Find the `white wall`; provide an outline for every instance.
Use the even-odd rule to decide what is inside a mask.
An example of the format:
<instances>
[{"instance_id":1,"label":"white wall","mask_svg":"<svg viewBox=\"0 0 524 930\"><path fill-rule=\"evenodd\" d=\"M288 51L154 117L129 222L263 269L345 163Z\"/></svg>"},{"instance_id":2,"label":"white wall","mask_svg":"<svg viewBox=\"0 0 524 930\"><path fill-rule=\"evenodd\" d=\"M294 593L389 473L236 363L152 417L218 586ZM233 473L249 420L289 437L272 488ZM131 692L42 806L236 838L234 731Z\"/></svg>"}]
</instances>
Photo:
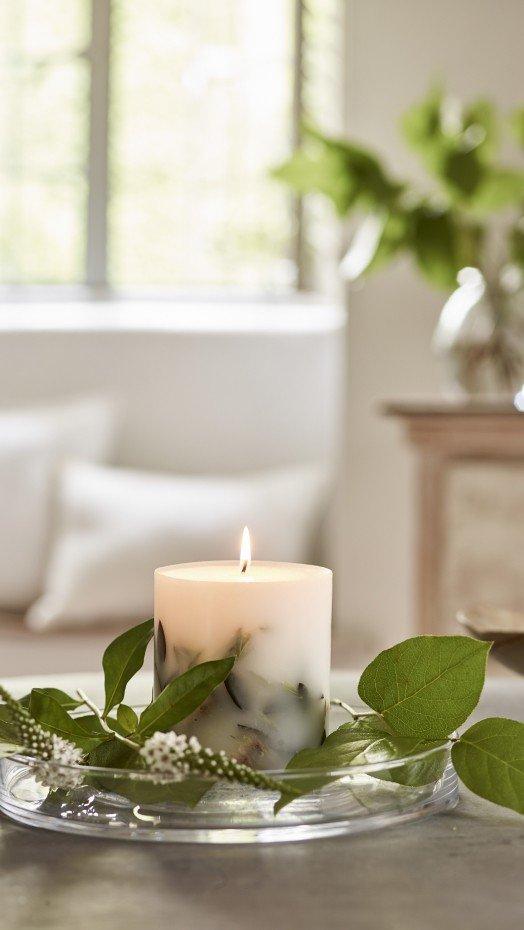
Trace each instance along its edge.
<instances>
[{"instance_id":1,"label":"white wall","mask_svg":"<svg viewBox=\"0 0 524 930\"><path fill-rule=\"evenodd\" d=\"M428 288L406 264L373 276L363 289L349 295L348 357L347 452L341 496L338 550L338 621L373 648L409 634L415 623L412 600L412 547L414 462L402 442L400 426L381 417L377 409L381 400L397 396L429 394L438 390L439 371L428 344L442 301L441 294ZM400 116L410 103L423 96L433 78L441 76L450 90L463 97L487 95L507 110L524 102L524 0L349 0L349 25L347 134L379 150L399 175L423 176L415 157L404 146L397 129Z\"/></svg>"}]
</instances>

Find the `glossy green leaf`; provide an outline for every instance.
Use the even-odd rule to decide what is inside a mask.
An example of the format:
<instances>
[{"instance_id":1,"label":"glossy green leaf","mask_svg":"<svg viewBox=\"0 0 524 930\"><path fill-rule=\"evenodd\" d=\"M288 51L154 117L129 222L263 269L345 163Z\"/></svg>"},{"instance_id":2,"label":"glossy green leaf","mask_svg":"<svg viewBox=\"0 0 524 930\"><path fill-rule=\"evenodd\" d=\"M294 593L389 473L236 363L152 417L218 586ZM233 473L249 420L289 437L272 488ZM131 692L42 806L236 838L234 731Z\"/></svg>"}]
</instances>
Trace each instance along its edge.
<instances>
[{"instance_id":1,"label":"glossy green leaf","mask_svg":"<svg viewBox=\"0 0 524 930\"><path fill-rule=\"evenodd\" d=\"M143 739L158 730L167 731L193 713L225 679L232 669L235 661L233 656L224 659L206 662L193 667L169 683L157 698L142 712L136 731Z\"/></svg>"},{"instance_id":2,"label":"glossy green leaf","mask_svg":"<svg viewBox=\"0 0 524 930\"><path fill-rule=\"evenodd\" d=\"M365 669L360 679L358 692L362 700L381 715L394 732L402 736L432 739L444 739L466 721L477 704L483 686L487 657L491 644L460 636L417 636L380 653Z\"/></svg>"},{"instance_id":3,"label":"glossy green leaf","mask_svg":"<svg viewBox=\"0 0 524 930\"><path fill-rule=\"evenodd\" d=\"M48 695L51 697L67 710L73 710L81 706L83 702L77 698L75 698L60 689L52 687L39 688L39 691ZM31 692L19 700L22 705L29 708L31 699Z\"/></svg>"},{"instance_id":4,"label":"glossy green leaf","mask_svg":"<svg viewBox=\"0 0 524 930\"><path fill-rule=\"evenodd\" d=\"M524 814L524 723L506 718L487 718L471 726L452 747L452 760L458 775L467 787L478 795L490 801Z\"/></svg>"},{"instance_id":5,"label":"glossy green leaf","mask_svg":"<svg viewBox=\"0 0 524 930\"><path fill-rule=\"evenodd\" d=\"M138 723L138 717L135 711L130 707L124 704L120 704L117 710L117 721L125 735L132 733L136 730Z\"/></svg>"},{"instance_id":6,"label":"glossy green leaf","mask_svg":"<svg viewBox=\"0 0 524 930\"><path fill-rule=\"evenodd\" d=\"M10 744L19 742L19 735L18 728L12 721L10 712L6 705L0 704L0 741Z\"/></svg>"},{"instance_id":7,"label":"glossy green leaf","mask_svg":"<svg viewBox=\"0 0 524 930\"><path fill-rule=\"evenodd\" d=\"M87 752L94 748L100 741L100 735L92 735L83 727L78 719L72 718L61 704L43 690L37 688L32 690L29 710L32 716L47 730L73 742Z\"/></svg>"},{"instance_id":8,"label":"glossy green leaf","mask_svg":"<svg viewBox=\"0 0 524 930\"><path fill-rule=\"evenodd\" d=\"M108 790L115 792L126 797L135 804L144 805L152 805L169 803L194 808L201 799L214 785L214 780L195 777L189 777L181 781L167 784L156 784L148 780L124 778L117 778L110 782L106 780L106 786Z\"/></svg>"},{"instance_id":9,"label":"glossy green leaf","mask_svg":"<svg viewBox=\"0 0 524 930\"><path fill-rule=\"evenodd\" d=\"M321 747L303 750L295 755L288 765L286 770L324 769L328 771L373 763L387 763L382 771L374 773L373 777L403 785L417 787L430 783L441 777L446 765L449 753L446 740L433 741L417 738L396 736L379 715L370 715L354 722L344 724L328 736ZM302 795L318 789L335 780L336 776L318 775L308 779L298 778L288 785ZM275 808L275 813L294 800L296 796L284 791ZM393 765L395 761L440 748L442 752L433 752L424 758L408 761L401 765Z\"/></svg>"},{"instance_id":10,"label":"glossy green leaf","mask_svg":"<svg viewBox=\"0 0 524 930\"><path fill-rule=\"evenodd\" d=\"M76 718L79 722L83 730L94 736L98 736L105 740L113 738L104 729L98 716L94 714L86 714ZM116 718L112 716L108 716L105 721L112 730L125 736L126 731Z\"/></svg>"},{"instance_id":11,"label":"glossy green leaf","mask_svg":"<svg viewBox=\"0 0 524 930\"><path fill-rule=\"evenodd\" d=\"M90 751L88 761L90 766L96 766L112 768L126 768L135 769L141 767L141 759L135 750L117 739L109 737L106 741L101 742Z\"/></svg>"},{"instance_id":12,"label":"glossy green leaf","mask_svg":"<svg viewBox=\"0 0 524 930\"><path fill-rule=\"evenodd\" d=\"M109 644L104 653L102 661L105 681L105 697L104 716L110 712L112 708L123 701L127 684L132 677L139 671L143 664L148 644L153 636L154 628L153 620L149 619L126 631Z\"/></svg>"}]
</instances>

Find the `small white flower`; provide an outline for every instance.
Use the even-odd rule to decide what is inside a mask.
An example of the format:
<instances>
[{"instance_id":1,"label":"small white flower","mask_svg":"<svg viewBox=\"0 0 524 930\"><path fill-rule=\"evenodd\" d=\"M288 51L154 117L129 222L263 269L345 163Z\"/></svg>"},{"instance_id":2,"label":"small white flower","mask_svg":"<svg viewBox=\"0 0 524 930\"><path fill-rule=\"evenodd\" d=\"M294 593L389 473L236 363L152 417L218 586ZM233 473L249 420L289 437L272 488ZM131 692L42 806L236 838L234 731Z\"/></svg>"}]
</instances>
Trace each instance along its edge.
<instances>
[{"instance_id":1,"label":"small white flower","mask_svg":"<svg viewBox=\"0 0 524 930\"><path fill-rule=\"evenodd\" d=\"M34 773L35 779L51 790L61 788L65 789L77 787L83 781L83 774L69 768L80 766L83 759L83 751L70 742L53 733L51 740L48 759L35 766Z\"/></svg>"},{"instance_id":2,"label":"small white flower","mask_svg":"<svg viewBox=\"0 0 524 930\"><path fill-rule=\"evenodd\" d=\"M187 753L197 751L196 746L200 747L197 741L192 737L189 741L184 734L177 734L171 731L167 733L157 732L147 739L140 751L140 753L149 769L156 774L163 776L161 781L179 781L190 772L190 766L185 758Z\"/></svg>"},{"instance_id":3,"label":"small white flower","mask_svg":"<svg viewBox=\"0 0 524 930\"><path fill-rule=\"evenodd\" d=\"M191 736L189 739L188 745L191 752L198 753L201 751L201 744L195 736Z\"/></svg>"}]
</instances>

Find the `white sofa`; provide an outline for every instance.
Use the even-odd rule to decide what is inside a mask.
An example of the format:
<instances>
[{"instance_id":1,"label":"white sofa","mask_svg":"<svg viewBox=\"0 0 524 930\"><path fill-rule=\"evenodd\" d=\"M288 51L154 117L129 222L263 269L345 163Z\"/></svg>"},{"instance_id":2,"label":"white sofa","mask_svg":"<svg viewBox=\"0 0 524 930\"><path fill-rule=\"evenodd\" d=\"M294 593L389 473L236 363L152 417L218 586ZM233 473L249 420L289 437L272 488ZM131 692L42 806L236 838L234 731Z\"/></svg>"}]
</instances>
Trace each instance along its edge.
<instances>
[{"instance_id":1,"label":"white sofa","mask_svg":"<svg viewBox=\"0 0 524 930\"><path fill-rule=\"evenodd\" d=\"M344 366L343 311L335 306L306 301L291 303L235 303L103 302L11 303L0 306L0 405L6 407L95 393L113 396L121 406L122 424L115 464L177 473L223 474L305 462L323 462L332 473L338 458ZM0 623L0 675L73 669L88 670L98 667L101 649L111 634L105 629L31 636L18 617L9 616ZM329 547L318 555L329 564Z\"/></svg>"}]
</instances>

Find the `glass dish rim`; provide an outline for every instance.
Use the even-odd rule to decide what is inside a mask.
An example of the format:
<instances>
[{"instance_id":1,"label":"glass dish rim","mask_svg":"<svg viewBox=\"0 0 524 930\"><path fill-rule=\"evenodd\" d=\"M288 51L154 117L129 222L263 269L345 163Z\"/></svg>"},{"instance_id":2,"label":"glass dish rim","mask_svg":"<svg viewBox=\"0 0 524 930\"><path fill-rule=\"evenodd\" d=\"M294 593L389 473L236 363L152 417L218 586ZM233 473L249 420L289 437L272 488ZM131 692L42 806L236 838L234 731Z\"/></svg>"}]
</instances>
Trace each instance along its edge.
<instances>
[{"instance_id":1,"label":"glass dish rim","mask_svg":"<svg viewBox=\"0 0 524 930\"><path fill-rule=\"evenodd\" d=\"M372 775L377 772L400 768L405 765L426 760L439 753L450 750L453 740L447 737L438 745L419 752L389 760L381 760L336 768L280 769L262 770L262 774L283 782L309 778L317 776L339 778L350 776ZM158 773L150 772L135 768L119 768L100 766L66 764L20 753L14 752L3 755L2 759L32 767L43 765L50 766L55 771L119 778L129 778L135 781L151 782L157 784L169 784L160 780ZM186 781L197 775L193 774L181 779ZM173 778L174 783L179 783Z\"/></svg>"}]
</instances>

